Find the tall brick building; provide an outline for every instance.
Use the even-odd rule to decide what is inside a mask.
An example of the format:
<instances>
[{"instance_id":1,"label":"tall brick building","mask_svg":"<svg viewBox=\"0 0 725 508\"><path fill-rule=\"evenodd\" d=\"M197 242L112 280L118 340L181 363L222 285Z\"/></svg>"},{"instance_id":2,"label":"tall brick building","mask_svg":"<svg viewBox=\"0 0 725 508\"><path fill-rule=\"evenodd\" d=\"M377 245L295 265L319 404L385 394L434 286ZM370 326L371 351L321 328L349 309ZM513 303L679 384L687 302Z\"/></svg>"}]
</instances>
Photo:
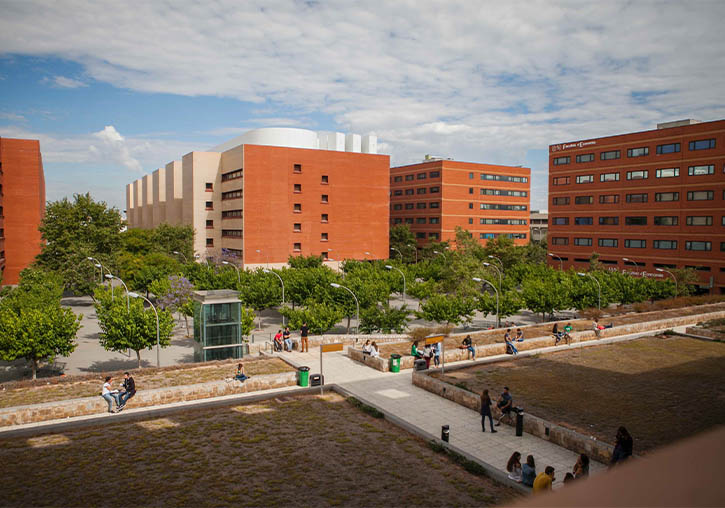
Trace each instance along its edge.
<instances>
[{"instance_id":1,"label":"tall brick building","mask_svg":"<svg viewBox=\"0 0 725 508\"><path fill-rule=\"evenodd\" d=\"M245 265L284 264L290 255L315 255L337 260L388 257L389 234L388 201L389 156L376 154L376 137L336 133L319 134L308 130L271 128L254 130L206 152L193 152L126 186L128 227L152 228L161 223L194 225L195 231L195 251L203 257L216 257L226 254L234 255Z\"/></svg>"},{"instance_id":2,"label":"tall brick building","mask_svg":"<svg viewBox=\"0 0 725 508\"><path fill-rule=\"evenodd\" d=\"M600 254L600 262L612 269L621 269L650 276L663 277L668 269L691 267L698 271L703 288L725 294L725 120L701 122L686 120L661 124L654 130L551 145L549 161L549 241L550 262L558 267L560 258L565 269L571 266L584 268L593 252Z\"/></svg>"},{"instance_id":3,"label":"tall brick building","mask_svg":"<svg viewBox=\"0 0 725 508\"><path fill-rule=\"evenodd\" d=\"M15 284L19 283L19 273L31 263L41 250L41 237L38 228L45 213L45 182L39 141L35 140L0 138L0 267L3 285Z\"/></svg>"},{"instance_id":4,"label":"tall brick building","mask_svg":"<svg viewBox=\"0 0 725 508\"><path fill-rule=\"evenodd\" d=\"M514 239L514 244L521 245L529 242L530 168L472 163L439 159L390 169L391 196L390 201L391 225L407 224L416 237L418 245L433 241L455 240L455 228L459 226L469 231L473 237L483 243L500 235L506 235Z\"/></svg>"}]
</instances>

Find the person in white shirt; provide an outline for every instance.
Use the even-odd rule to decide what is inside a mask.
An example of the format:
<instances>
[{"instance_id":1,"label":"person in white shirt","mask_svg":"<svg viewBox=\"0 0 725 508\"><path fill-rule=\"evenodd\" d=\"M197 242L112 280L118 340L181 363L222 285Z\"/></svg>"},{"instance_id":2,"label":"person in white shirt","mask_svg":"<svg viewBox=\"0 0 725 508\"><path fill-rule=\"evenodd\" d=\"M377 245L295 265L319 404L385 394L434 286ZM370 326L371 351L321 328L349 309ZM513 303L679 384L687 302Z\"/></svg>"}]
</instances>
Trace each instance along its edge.
<instances>
[{"instance_id":1,"label":"person in white shirt","mask_svg":"<svg viewBox=\"0 0 725 508\"><path fill-rule=\"evenodd\" d=\"M371 354L371 349L370 340L367 340L363 346L362 348L363 354Z\"/></svg>"},{"instance_id":2,"label":"person in white shirt","mask_svg":"<svg viewBox=\"0 0 725 508\"><path fill-rule=\"evenodd\" d=\"M374 341L370 347L370 353L371 357L379 357L379 350L377 345Z\"/></svg>"},{"instance_id":3,"label":"person in white shirt","mask_svg":"<svg viewBox=\"0 0 725 508\"><path fill-rule=\"evenodd\" d=\"M107 376L103 385L101 394L108 404L108 413L114 413L118 410L114 410L112 404L115 399L117 409L120 404L118 394L118 390L112 390L111 386L112 376Z\"/></svg>"}]
</instances>

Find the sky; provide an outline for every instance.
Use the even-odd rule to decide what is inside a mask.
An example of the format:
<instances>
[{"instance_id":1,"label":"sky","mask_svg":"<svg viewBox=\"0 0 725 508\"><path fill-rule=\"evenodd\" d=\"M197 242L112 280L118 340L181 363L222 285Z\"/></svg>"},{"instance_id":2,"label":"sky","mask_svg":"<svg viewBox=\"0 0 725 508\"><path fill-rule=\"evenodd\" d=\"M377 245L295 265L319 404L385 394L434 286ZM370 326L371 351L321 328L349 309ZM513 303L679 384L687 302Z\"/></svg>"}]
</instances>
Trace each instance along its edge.
<instances>
[{"instance_id":1,"label":"sky","mask_svg":"<svg viewBox=\"0 0 725 508\"><path fill-rule=\"evenodd\" d=\"M550 144L656 128L656 123L693 117L704 121L725 119L725 40L722 35L725 1L606 1L602 2L407 0L360 2L345 1L159 0L115 2L99 0L0 0L0 136L40 139L49 202L85 192L123 211L126 184L193 150L204 150L256 127L291 127L378 135L379 153L390 154L392 166L420 162L426 153L471 162L529 166L532 171L531 209L546 209L548 150Z\"/></svg>"}]
</instances>

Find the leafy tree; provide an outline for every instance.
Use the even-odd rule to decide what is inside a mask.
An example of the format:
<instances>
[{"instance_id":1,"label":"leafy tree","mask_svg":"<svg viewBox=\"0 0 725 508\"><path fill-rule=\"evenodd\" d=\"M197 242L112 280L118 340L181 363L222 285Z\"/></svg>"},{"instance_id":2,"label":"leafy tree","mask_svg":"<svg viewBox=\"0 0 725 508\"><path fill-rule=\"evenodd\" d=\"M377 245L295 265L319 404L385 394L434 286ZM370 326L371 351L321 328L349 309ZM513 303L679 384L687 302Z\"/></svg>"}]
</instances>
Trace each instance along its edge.
<instances>
[{"instance_id":1,"label":"leafy tree","mask_svg":"<svg viewBox=\"0 0 725 508\"><path fill-rule=\"evenodd\" d=\"M400 308L393 308L387 305L377 305L361 310L361 316L360 331L363 333L373 333L377 332L390 333L403 333L407 327L410 320L408 316L408 310L405 305Z\"/></svg>"},{"instance_id":2,"label":"leafy tree","mask_svg":"<svg viewBox=\"0 0 725 508\"><path fill-rule=\"evenodd\" d=\"M152 231L152 238L155 249L170 256L174 256L174 252L181 252L187 261L192 261L194 257L193 242L194 244L194 228L190 225L171 225L163 222Z\"/></svg>"},{"instance_id":3,"label":"leafy tree","mask_svg":"<svg viewBox=\"0 0 725 508\"><path fill-rule=\"evenodd\" d=\"M290 267L294 269L313 268L318 268L323 266L322 262L322 258L319 256L294 256L290 255L288 259L288 263Z\"/></svg>"},{"instance_id":4,"label":"leafy tree","mask_svg":"<svg viewBox=\"0 0 725 508\"><path fill-rule=\"evenodd\" d=\"M92 257L99 259L103 265L113 265L120 242L119 232L122 226L121 216L116 208L109 208L106 203L94 201L89 194L76 194L72 202L65 198L48 204L45 215L39 227L43 241L41 253L36 257L36 266L59 273L63 277L64 288L79 294L91 294L97 282L97 270L87 258Z\"/></svg>"},{"instance_id":5,"label":"leafy tree","mask_svg":"<svg viewBox=\"0 0 725 508\"><path fill-rule=\"evenodd\" d=\"M154 231L149 229L131 228L133 229L128 229L120 234L120 247L123 252L125 252L136 255L144 255L154 250L155 248L153 237Z\"/></svg>"},{"instance_id":6,"label":"leafy tree","mask_svg":"<svg viewBox=\"0 0 725 508\"><path fill-rule=\"evenodd\" d=\"M522 303L522 299L519 292L515 290L509 290L502 293L499 299L499 320L517 314L521 309ZM495 293L482 293L477 300L477 308L486 315L496 313L496 298Z\"/></svg>"},{"instance_id":7,"label":"leafy tree","mask_svg":"<svg viewBox=\"0 0 725 508\"><path fill-rule=\"evenodd\" d=\"M246 305L259 312L263 310L281 304L281 288L277 279L271 275L265 274L261 268L253 272L245 272L245 277L244 282L240 288L240 300ZM260 329L261 327L261 314L260 316Z\"/></svg>"},{"instance_id":8,"label":"leafy tree","mask_svg":"<svg viewBox=\"0 0 725 508\"><path fill-rule=\"evenodd\" d=\"M254 324L255 314L253 310L245 307L242 304L240 312L240 321L241 333L243 336L247 336L251 333L254 328Z\"/></svg>"},{"instance_id":9,"label":"leafy tree","mask_svg":"<svg viewBox=\"0 0 725 508\"><path fill-rule=\"evenodd\" d=\"M183 276L171 275L164 279L158 279L150 285L149 290L156 296L160 307L171 312L176 312L185 317L184 318L188 337L190 333L188 318L193 316L193 304L192 297L194 289L193 284Z\"/></svg>"},{"instance_id":10,"label":"leafy tree","mask_svg":"<svg viewBox=\"0 0 725 508\"><path fill-rule=\"evenodd\" d=\"M128 285L130 289L142 292L146 292L147 296L151 285L155 280L166 278L173 274L177 274L182 270L182 266L178 260L160 252L154 252L141 256L125 253L119 256L120 274L120 278Z\"/></svg>"},{"instance_id":11,"label":"leafy tree","mask_svg":"<svg viewBox=\"0 0 725 508\"><path fill-rule=\"evenodd\" d=\"M417 316L428 321L450 324L458 324L471 321L476 308L474 299L440 294L436 294L427 299L421 306L421 310L415 313Z\"/></svg>"},{"instance_id":12,"label":"leafy tree","mask_svg":"<svg viewBox=\"0 0 725 508\"><path fill-rule=\"evenodd\" d=\"M391 227L389 235L389 244L391 248L391 259L400 257L397 252L392 249L396 249L403 255L403 260L409 263L415 261L416 257L416 248L417 243L414 235L410 230L409 225L402 224Z\"/></svg>"},{"instance_id":13,"label":"leafy tree","mask_svg":"<svg viewBox=\"0 0 725 508\"><path fill-rule=\"evenodd\" d=\"M695 288L700 281L696 270L689 268L683 269L669 269L677 279L677 296L684 296L692 294L694 292Z\"/></svg>"},{"instance_id":14,"label":"leafy tree","mask_svg":"<svg viewBox=\"0 0 725 508\"><path fill-rule=\"evenodd\" d=\"M533 278L524 280L522 286L521 297L526 307L533 312L542 314L542 322L546 321L546 313L551 314L558 310L562 310L568 307L569 298L568 291L568 285L563 281L558 280L554 277L548 277L543 279Z\"/></svg>"},{"instance_id":15,"label":"leafy tree","mask_svg":"<svg viewBox=\"0 0 725 508\"><path fill-rule=\"evenodd\" d=\"M281 314L287 318L288 324L292 329L299 329L305 321L309 328L310 332L317 335L322 334L333 327L343 316L342 311L336 307L317 303L313 303L306 307L297 309L292 309L288 307L281 309Z\"/></svg>"}]
</instances>

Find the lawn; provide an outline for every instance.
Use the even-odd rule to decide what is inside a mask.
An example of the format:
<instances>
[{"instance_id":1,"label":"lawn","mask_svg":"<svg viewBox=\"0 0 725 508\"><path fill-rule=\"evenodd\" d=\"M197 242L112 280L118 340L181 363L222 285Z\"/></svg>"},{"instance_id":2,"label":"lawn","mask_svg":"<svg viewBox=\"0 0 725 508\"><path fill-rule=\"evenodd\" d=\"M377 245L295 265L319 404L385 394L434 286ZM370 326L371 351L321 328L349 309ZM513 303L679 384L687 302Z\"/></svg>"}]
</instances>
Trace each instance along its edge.
<instances>
[{"instance_id":1,"label":"lawn","mask_svg":"<svg viewBox=\"0 0 725 508\"><path fill-rule=\"evenodd\" d=\"M635 438L635 453L641 453L697 433L725 422L725 344L671 336L659 336L614 344L553 353L519 360L478 366L452 372L445 376L446 381L479 393L486 387L497 397L505 384L510 387L515 405L522 406L526 412L612 444L617 428L623 424Z\"/></svg>"},{"instance_id":2,"label":"lawn","mask_svg":"<svg viewBox=\"0 0 725 508\"><path fill-rule=\"evenodd\" d=\"M103 383L105 375L88 375L65 378L55 378L53 384L46 379L41 379L35 382L26 381L4 384L5 391L0 392L0 408L85 397L97 396ZM212 362L208 364L196 366L185 365L161 368L149 368L131 371L138 391L164 387L187 385L233 377L236 371L237 361L232 362ZM278 358L243 360L246 375L254 376L294 371L293 367ZM113 382L114 386L122 382L123 372L107 373L114 377Z\"/></svg>"},{"instance_id":3,"label":"lawn","mask_svg":"<svg viewBox=\"0 0 725 508\"><path fill-rule=\"evenodd\" d=\"M384 420L366 414L335 393L322 396L283 397L253 404L221 408L189 410L160 418L114 423L111 417L106 425L21 439L0 439L0 470L3 480L2 506L337 506L479 506L512 503L520 494L483 476L472 474L418 438Z\"/></svg>"}]
</instances>

